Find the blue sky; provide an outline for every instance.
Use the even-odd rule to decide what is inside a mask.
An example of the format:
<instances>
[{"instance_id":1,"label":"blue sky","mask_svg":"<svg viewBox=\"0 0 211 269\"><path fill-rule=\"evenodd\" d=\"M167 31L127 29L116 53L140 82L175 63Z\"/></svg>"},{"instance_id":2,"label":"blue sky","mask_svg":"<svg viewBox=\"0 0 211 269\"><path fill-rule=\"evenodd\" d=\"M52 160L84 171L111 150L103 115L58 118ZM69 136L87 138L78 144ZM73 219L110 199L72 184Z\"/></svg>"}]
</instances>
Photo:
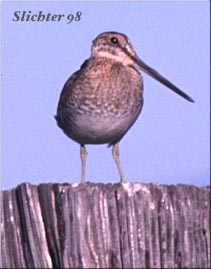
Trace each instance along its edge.
<instances>
[{"instance_id":1,"label":"blue sky","mask_svg":"<svg viewBox=\"0 0 211 269\"><path fill-rule=\"evenodd\" d=\"M69 76L78 69L85 59L89 57L92 40L100 33L106 31L118 31L127 35L140 58L178 86L195 100L194 104L188 102L145 74L142 74L144 79L144 108L139 118L120 143L120 158L127 182L138 182L168 184L193 184L199 186L209 185L210 179L209 151L210 147L209 125L210 85L209 2L72 2L59 2L2 2L2 85L1 89L2 109L2 132L1 136L2 154L1 184L3 189L14 187L23 182L37 184L47 182L80 182L81 165L78 144L66 137L56 124L54 118L61 89ZM105 145L89 145L86 172L86 181L109 183L119 182L119 175L109 148ZM12 21L15 11L30 11L33 15L39 12L65 15L61 21L39 22ZM78 11L82 12L81 21L67 24L67 16L71 14L75 15Z\"/></svg>"}]
</instances>

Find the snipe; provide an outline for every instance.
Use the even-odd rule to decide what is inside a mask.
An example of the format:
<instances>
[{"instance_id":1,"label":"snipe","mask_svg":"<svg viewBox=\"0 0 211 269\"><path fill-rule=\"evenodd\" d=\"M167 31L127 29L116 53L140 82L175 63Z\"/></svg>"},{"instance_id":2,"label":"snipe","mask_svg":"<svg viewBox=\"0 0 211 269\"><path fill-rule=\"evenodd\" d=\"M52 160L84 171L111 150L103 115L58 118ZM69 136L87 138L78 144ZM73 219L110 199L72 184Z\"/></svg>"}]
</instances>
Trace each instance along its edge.
<instances>
[{"instance_id":1,"label":"snipe","mask_svg":"<svg viewBox=\"0 0 211 269\"><path fill-rule=\"evenodd\" d=\"M56 116L55 117L59 126L67 136L80 144L80 152L82 164L82 170L81 183L85 183L85 164L87 154L85 144L103 144L107 143L109 146L113 146L112 151L113 156L118 168L121 182L125 182L119 158L119 142L134 123L142 110L143 104L143 80L141 75L138 70L140 69L172 90L190 102L195 102L190 97L146 64L138 57L126 35L115 32L106 32L97 36L92 45L91 53L91 57L83 63L79 71L75 72L66 82L61 93Z\"/></svg>"}]
</instances>

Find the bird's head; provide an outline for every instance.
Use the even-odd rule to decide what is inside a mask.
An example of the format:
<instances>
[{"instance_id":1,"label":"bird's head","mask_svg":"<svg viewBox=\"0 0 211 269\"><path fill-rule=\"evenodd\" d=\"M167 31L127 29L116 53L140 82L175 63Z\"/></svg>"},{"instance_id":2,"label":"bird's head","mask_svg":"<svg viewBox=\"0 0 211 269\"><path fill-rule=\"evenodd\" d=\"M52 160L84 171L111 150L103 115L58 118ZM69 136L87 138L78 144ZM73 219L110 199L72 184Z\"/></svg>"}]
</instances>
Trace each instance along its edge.
<instances>
[{"instance_id":1,"label":"bird's head","mask_svg":"<svg viewBox=\"0 0 211 269\"><path fill-rule=\"evenodd\" d=\"M192 98L182 91L168 80L161 75L155 70L142 61L137 55L130 42L127 36L121 33L113 32L104 32L97 36L93 42L92 47L92 57L99 57L108 58L114 61L121 62L123 65L132 67L136 69L139 69L146 73L178 94L190 102L194 102Z\"/></svg>"}]
</instances>

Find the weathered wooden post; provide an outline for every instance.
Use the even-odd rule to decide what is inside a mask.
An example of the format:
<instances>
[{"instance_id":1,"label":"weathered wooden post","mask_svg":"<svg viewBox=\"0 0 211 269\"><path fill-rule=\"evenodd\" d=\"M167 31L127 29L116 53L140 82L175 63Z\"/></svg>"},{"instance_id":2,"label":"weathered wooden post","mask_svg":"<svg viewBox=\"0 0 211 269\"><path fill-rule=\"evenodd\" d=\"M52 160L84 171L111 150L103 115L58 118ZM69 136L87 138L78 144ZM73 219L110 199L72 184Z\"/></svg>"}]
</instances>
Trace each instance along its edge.
<instances>
[{"instance_id":1,"label":"weathered wooden post","mask_svg":"<svg viewBox=\"0 0 211 269\"><path fill-rule=\"evenodd\" d=\"M83 185L73 184L42 184L37 186L24 183L14 189L2 191L1 198L2 209L1 214L1 268L8 268L210 268L210 188L185 185L170 186L155 184L129 183L125 184L97 184L87 183Z\"/></svg>"}]
</instances>

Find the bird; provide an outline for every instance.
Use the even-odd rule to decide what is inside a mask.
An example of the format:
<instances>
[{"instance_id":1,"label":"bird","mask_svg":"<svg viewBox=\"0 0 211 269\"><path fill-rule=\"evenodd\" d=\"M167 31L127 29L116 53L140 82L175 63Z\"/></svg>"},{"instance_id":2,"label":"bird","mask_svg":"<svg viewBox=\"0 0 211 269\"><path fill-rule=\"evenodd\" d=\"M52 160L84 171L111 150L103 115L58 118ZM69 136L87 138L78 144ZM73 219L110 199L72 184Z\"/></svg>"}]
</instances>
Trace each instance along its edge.
<instances>
[{"instance_id":1,"label":"bird","mask_svg":"<svg viewBox=\"0 0 211 269\"><path fill-rule=\"evenodd\" d=\"M55 117L57 124L69 138L76 142L80 145L81 169L81 184L85 183L85 170L87 155L86 145L89 144L97 145L102 144L107 144L112 147L112 155L117 166L120 177L120 183L126 182L122 169L119 156L119 144L121 140L135 122L142 111L143 105L143 79L141 70L190 102L194 102L194 100L155 70L149 66L138 57L129 39L125 34L112 31L99 34L92 42L90 58L84 61L79 70L72 74L63 86L60 96L57 108L57 113Z\"/></svg>"}]
</instances>

